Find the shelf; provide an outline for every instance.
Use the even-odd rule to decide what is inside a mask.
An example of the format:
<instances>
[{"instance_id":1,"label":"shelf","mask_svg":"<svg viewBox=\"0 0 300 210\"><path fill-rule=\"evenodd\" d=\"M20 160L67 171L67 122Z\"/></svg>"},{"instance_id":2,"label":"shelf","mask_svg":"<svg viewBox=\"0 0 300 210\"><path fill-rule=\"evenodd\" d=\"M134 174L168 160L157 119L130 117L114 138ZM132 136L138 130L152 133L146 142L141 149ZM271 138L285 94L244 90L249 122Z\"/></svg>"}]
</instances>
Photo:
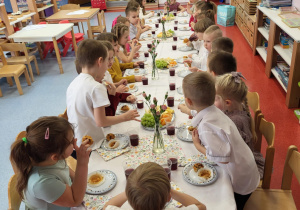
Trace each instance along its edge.
<instances>
[{"instance_id":1,"label":"shelf","mask_svg":"<svg viewBox=\"0 0 300 210\"><path fill-rule=\"evenodd\" d=\"M50 4L43 7L39 8L37 8L38 13L39 12L43 11L49 8L55 6L52 4Z\"/></svg>"},{"instance_id":2,"label":"shelf","mask_svg":"<svg viewBox=\"0 0 300 210\"><path fill-rule=\"evenodd\" d=\"M0 27L0 31L4 30L6 27L2 27L1 29Z\"/></svg>"},{"instance_id":3,"label":"shelf","mask_svg":"<svg viewBox=\"0 0 300 210\"><path fill-rule=\"evenodd\" d=\"M287 91L287 89L282 82L279 76L279 75L275 69L273 69L275 68L271 69L271 71L275 77L278 81L279 83L285 91L286 93Z\"/></svg>"},{"instance_id":4,"label":"shelf","mask_svg":"<svg viewBox=\"0 0 300 210\"><path fill-rule=\"evenodd\" d=\"M265 63L267 58L267 54L265 48L265 47L260 46L256 48L257 51L260 55L264 61Z\"/></svg>"},{"instance_id":5,"label":"shelf","mask_svg":"<svg viewBox=\"0 0 300 210\"><path fill-rule=\"evenodd\" d=\"M284 49L279 45L275 45L274 48L277 52L285 61L290 67L291 65L292 52L288 49Z\"/></svg>"},{"instance_id":6,"label":"shelf","mask_svg":"<svg viewBox=\"0 0 300 210\"><path fill-rule=\"evenodd\" d=\"M263 27L259 27L258 30L263 36L268 42L269 36L269 31L267 30Z\"/></svg>"},{"instance_id":7,"label":"shelf","mask_svg":"<svg viewBox=\"0 0 300 210\"><path fill-rule=\"evenodd\" d=\"M300 30L297 28L291 28L285 24L279 16L277 11L263 7L257 6L257 8L276 24L279 27L284 31L291 37L296 41L299 42L300 40Z\"/></svg>"},{"instance_id":8,"label":"shelf","mask_svg":"<svg viewBox=\"0 0 300 210\"><path fill-rule=\"evenodd\" d=\"M36 14L37 13L34 12L30 13L26 15L24 15L19 18L17 18L17 20L10 22L10 25L13 25L19 22L21 22L21 21L26 19Z\"/></svg>"}]
</instances>

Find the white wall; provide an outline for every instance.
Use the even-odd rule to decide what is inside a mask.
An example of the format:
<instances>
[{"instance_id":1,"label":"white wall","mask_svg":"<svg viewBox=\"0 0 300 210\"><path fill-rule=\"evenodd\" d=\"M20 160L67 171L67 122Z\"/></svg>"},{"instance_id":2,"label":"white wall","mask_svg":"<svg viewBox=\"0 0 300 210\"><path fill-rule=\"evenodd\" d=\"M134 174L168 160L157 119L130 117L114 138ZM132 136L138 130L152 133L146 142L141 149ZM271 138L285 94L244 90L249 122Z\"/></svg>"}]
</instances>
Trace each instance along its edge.
<instances>
[{"instance_id":1,"label":"white wall","mask_svg":"<svg viewBox=\"0 0 300 210\"><path fill-rule=\"evenodd\" d=\"M293 6L297 7L298 10L300 10L300 0L293 0Z\"/></svg>"}]
</instances>

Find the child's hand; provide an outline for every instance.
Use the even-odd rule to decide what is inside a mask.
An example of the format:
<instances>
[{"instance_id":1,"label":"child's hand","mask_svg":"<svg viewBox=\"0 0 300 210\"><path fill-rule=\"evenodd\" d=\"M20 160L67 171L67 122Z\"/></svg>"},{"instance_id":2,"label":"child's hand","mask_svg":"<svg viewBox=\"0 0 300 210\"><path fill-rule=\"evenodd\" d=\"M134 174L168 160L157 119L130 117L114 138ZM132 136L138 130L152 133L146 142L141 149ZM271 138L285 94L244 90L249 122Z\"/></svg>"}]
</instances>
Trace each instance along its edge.
<instances>
[{"instance_id":1,"label":"child's hand","mask_svg":"<svg viewBox=\"0 0 300 210\"><path fill-rule=\"evenodd\" d=\"M140 56L138 52L137 51L134 55L133 59L134 57L134 59L139 57Z\"/></svg>"},{"instance_id":2,"label":"child's hand","mask_svg":"<svg viewBox=\"0 0 300 210\"><path fill-rule=\"evenodd\" d=\"M191 110L184 104L180 104L179 103L178 108L182 113L188 114L186 115L191 115Z\"/></svg>"},{"instance_id":3,"label":"child's hand","mask_svg":"<svg viewBox=\"0 0 300 210\"><path fill-rule=\"evenodd\" d=\"M151 26L147 25L145 25L146 30L150 30L151 28Z\"/></svg>"},{"instance_id":4,"label":"child's hand","mask_svg":"<svg viewBox=\"0 0 300 210\"><path fill-rule=\"evenodd\" d=\"M194 72L198 72L199 70L197 67L189 67L189 71ZM200 71L201 71L202 70L200 70Z\"/></svg>"},{"instance_id":5,"label":"child's hand","mask_svg":"<svg viewBox=\"0 0 300 210\"><path fill-rule=\"evenodd\" d=\"M135 109L133 110L131 110L127 111L124 115L123 113L124 119L124 121L128 121L132 120L141 121L135 118L140 116L137 110Z\"/></svg>"},{"instance_id":6,"label":"child's hand","mask_svg":"<svg viewBox=\"0 0 300 210\"><path fill-rule=\"evenodd\" d=\"M142 30L141 24L139 19L138 22L136 26L137 28L137 32L141 32Z\"/></svg>"},{"instance_id":7,"label":"child's hand","mask_svg":"<svg viewBox=\"0 0 300 210\"><path fill-rule=\"evenodd\" d=\"M136 101L136 97L133 95L129 95L126 99L126 101L131 102L129 103L134 103Z\"/></svg>"},{"instance_id":8,"label":"child's hand","mask_svg":"<svg viewBox=\"0 0 300 210\"><path fill-rule=\"evenodd\" d=\"M127 89L125 85L120 85L116 88L116 92L120 93L124 93L126 90Z\"/></svg>"},{"instance_id":9,"label":"child's hand","mask_svg":"<svg viewBox=\"0 0 300 210\"><path fill-rule=\"evenodd\" d=\"M91 149L87 147L91 146L87 144L88 142L88 140L85 140L80 146L79 148L77 145L77 139L75 138L73 142L73 146L76 152L77 158L77 164L80 165L78 164L88 165L90 153L91 153Z\"/></svg>"},{"instance_id":10,"label":"child's hand","mask_svg":"<svg viewBox=\"0 0 300 210\"><path fill-rule=\"evenodd\" d=\"M188 57L191 58L192 58L193 54L189 54Z\"/></svg>"},{"instance_id":11,"label":"child's hand","mask_svg":"<svg viewBox=\"0 0 300 210\"><path fill-rule=\"evenodd\" d=\"M142 80L142 76L135 76L135 81L137 82L141 82Z\"/></svg>"},{"instance_id":12,"label":"child's hand","mask_svg":"<svg viewBox=\"0 0 300 210\"><path fill-rule=\"evenodd\" d=\"M116 93L116 87L113 83L107 82L106 88L107 88L109 95L115 95Z\"/></svg>"},{"instance_id":13,"label":"child's hand","mask_svg":"<svg viewBox=\"0 0 300 210\"><path fill-rule=\"evenodd\" d=\"M132 51L135 53L139 51L139 49L143 46L141 45L135 45L131 46Z\"/></svg>"},{"instance_id":14,"label":"child's hand","mask_svg":"<svg viewBox=\"0 0 300 210\"><path fill-rule=\"evenodd\" d=\"M141 63L144 63L144 61L138 61L134 63L133 66L135 67L139 67L140 62Z\"/></svg>"},{"instance_id":15,"label":"child's hand","mask_svg":"<svg viewBox=\"0 0 300 210\"><path fill-rule=\"evenodd\" d=\"M129 82L125 79L122 79L118 82L114 84L117 86L117 87L121 85L125 85L125 87L128 83Z\"/></svg>"},{"instance_id":16,"label":"child's hand","mask_svg":"<svg viewBox=\"0 0 300 210\"><path fill-rule=\"evenodd\" d=\"M192 60L191 59L187 59L183 61L185 62L183 63L191 64L192 62Z\"/></svg>"},{"instance_id":17,"label":"child's hand","mask_svg":"<svg viewBox=\"0 0 300 210\"><path fill-rule=\"evenodd\" d=\"M197 145L201 145L201 141L199 137L198 130L195 128L192 133L192 139L195 146Z\"/></svg>"},{"instance_id":18,"label":"child's hand","mask_svg":"<svg viewBox=\"0 0 300 210\"><path fill-rule=\"evenodd\" d=\"M194 29L195 23L196 22L191 22L190 24L193 29Z\"/></svg>"}]
</instances>

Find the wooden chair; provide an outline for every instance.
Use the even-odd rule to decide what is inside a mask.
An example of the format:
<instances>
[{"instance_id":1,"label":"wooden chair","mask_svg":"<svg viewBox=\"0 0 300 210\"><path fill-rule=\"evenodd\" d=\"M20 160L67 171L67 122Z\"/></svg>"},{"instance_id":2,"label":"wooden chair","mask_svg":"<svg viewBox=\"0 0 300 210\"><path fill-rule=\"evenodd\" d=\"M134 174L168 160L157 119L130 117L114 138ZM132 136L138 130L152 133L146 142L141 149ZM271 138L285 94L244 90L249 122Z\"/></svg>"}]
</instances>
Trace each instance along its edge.
<instances>
[{"instance_id":1,"label":"wooden chair","mask_svg":"<svg viewBox=\"0 0 300 210\"><path fill-rule=\"evenodd\" d=\"M16 189L17 180L17 176L15 173L10 179L8 185L8 201L9 205L8 206L8 210L19 210L22 200Z\"/></svg>"},{"instance_id":2,"label":"wooden chair","mask_svg":"<svg viewBox=\"0 0 300 210\"><path fill-rule=\"evenodd\" d=\"M78 4L64 4L66 5L62 5L60 8L60 10L71 10L80 9L80 5ZM74 23L75 24L73 25L78 27L79 34L80 32L80 30L79 23ZM84 23L80 22L82 27L83 33L85 33L84 30L83 24Z\"/></svg>"},{"instance_id":3,"label":"wooden chair","mask_svg":"<svg viewBox=\"0 0 300 210\"><path fill-rule=\"evenodd\" d=\"M93 38L98 36L96 35L100 33L106 32L106 25L104 11L102 10L101 12L97 14L98 22L99 25L97 26L92 26L91 25L92 31Z\"/></svg>"},{"instance_id":4,"label":"wooden chair","mask_svg":"<svg viewBox=\"0 0 300 210\"><path fill-rule=\"evenodd\" d=\"M32 68L30 63L33 61L34 61L36 69L36 71L38 75L40 74L36 58L33 54L29 56L25 43L4 43L6 44L2 44L1 47L3 51L18 52L23 52L24 54L24 56L13 56L9 58L6 58L7 64L11 65L12 64L25 64L28 66L29 72L31 79L32 83L34 80Z\"/></svg>"},{"instance_id":5,"label":"wooden chair","mask_svg":"<svg viewBox=\"0 0 300 210\"><path fill-rule=\"evenodd\" d=\"M275 151L274 145L275 135L275 125L271 122L266 121L263 114L259 114L258 117L259 122L258 123L258 132L263 136L266 141L267 145L265 159L264 172L262 181L260 186L264 189L268 189L270 188L271 178L273 168L273 164ZM261 139L257 139L254 145L255 152L256 151L261 152L262 137Z\"/></svg>"},{"instance_id":6,"label":"wooden chair","mask_svg":"<svg viewBox=\"0 0 300 210\"><path fill-rule=\"evenodd\" d=\"M28 72L26 67L24 64L14 65L8 65L2 49L0 46L0 55L3 65L0 69L0 78L2 77L6 77L8 82L11 87L13 84L11 77L15 77L14 78L19 94L22 95L23 95L23 93L19 78L24 72L25 76L28 85L31 86L31 84ZM0 97L4 96L2 94L1 88L0 90Z\"/></svg>"},{"instance_id":7,"label":"wooden chair","mask_svg":"<svg viewBox=\"0 0 300 210\"><path fill-rule=\"evenodd\" d=\"M291 145L288 149L284 167L282 180L281 189L265 189L259 188L254 191L244 207L244 210L283 210L281 209L295 210L297 209L292 195L291 186L293 172L300 183L300 154L296 146Z\"/></svg>"},{"instance_id":8,"label":"wooden chair","mask_svg":"<svg viewBox=\"0 0 300 210\"><path fill-rule=\"evenodd\" d=\"M247 96L248 104L250 108L253 112L254 116L253 117L255 125L256 130L257 132L257 127L258 121L257 123L258 117L258 116L261 112L260 107L259 96L257 92L251 92L249 90Z\"/></svg>"}]
</instances>

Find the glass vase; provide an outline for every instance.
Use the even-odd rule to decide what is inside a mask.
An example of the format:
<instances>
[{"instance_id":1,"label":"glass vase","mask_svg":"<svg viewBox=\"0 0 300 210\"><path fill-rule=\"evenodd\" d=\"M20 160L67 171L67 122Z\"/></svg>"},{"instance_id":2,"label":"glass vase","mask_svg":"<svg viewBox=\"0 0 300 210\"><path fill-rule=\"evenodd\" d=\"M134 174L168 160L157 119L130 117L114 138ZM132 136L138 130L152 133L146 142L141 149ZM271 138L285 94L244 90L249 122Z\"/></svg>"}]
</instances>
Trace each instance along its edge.
<instances>
[{"instance_id":1,"label":"glass vase","mask_svg":"<svg viewBox=\"0 0 300 210\"><path fill-rule=\"evenodd\" d=\"M152 80L158 80L159 78L158 70L156 66L155 59L155 57L152 57Z\"/></svg>"},{"instance_id":2,"label":"glass vase","mask_svg":"<svg viewBox=\"0 0 300 210\"><path fill-rule=\"evenodd\" d=\"M167 39L166 31L165 30L165 26L163 22L162 27L162 36L161 40L163 41Z\"/></svg>"},{"instance_id":3,"label":"glass vase","mask_svg":"<svg viewBox=\"0 0 300 210\"><path fill-rule=\"evenodd\" d=\"M164 142L162 134L160 129L159 122L157 123L155 123L154 132L153 144L153 148L152 152L156 154L160 154L165 152L164 146Z\"/></svg>"}]
</instances>

